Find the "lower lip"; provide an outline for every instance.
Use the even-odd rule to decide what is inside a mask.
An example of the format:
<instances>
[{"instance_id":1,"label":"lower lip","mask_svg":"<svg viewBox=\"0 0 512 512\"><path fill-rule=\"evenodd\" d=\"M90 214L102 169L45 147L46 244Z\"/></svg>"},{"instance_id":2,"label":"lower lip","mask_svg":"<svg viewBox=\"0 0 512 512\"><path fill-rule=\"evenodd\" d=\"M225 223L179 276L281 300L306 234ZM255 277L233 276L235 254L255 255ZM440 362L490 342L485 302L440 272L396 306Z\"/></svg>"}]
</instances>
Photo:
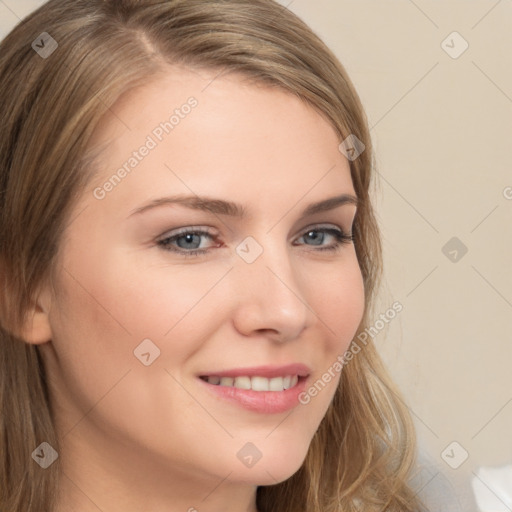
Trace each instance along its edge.
<instances>
[{"instance_id":1,"label":"lower lip","mask_svg":"<svg viewBox=\"0 0 512 512\"><path fill-rule=\"evenodd\" d=\"M292 388L281 391L260 391L248 390L227 386L213 385L199 378L198 380L213 394L248 410L264 414L275 414L285 412L293 408L299 404L299 395L305 390L307 378L300 377L296 385Z\"/></svg>"}]
</instances>

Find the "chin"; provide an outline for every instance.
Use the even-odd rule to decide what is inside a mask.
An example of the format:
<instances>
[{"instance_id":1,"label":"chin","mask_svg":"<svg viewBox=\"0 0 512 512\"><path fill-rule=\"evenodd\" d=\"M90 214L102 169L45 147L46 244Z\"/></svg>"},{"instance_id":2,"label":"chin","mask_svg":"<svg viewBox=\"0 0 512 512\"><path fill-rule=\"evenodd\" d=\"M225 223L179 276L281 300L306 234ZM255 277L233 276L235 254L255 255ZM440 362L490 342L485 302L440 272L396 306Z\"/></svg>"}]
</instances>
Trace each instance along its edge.
<instances>
[{"instance_id":1,"label":"chin","mask_svg":"<svg viewBox=\"0 0 512 512\"><path fill-rule=\"evenodd\" d=\"M285 481L292 477L300 468L303 462L294 465L288 464L280 464L263 466L259 468L255 467L248 469L238 469L237 473L233 472L230 477L231 481L241 482L256 486L266 486L275 485Z\"/></svg>"},{"instance_id":2,"label":"chin","mask_svg":"<svg viewBox=\"0 0 512 512\"><path fill-rule=\"evenodd\" d=\"M229 479L254 485L275 485L288 479L300 469L308 452L309 442L294 440L292 434L287 442L277 438L272 441L272 434L266 439L245 444L237 450L237 460L235 464L230 460L226 466L226 473L233 471Z\"/></svg>"}]
</instances>

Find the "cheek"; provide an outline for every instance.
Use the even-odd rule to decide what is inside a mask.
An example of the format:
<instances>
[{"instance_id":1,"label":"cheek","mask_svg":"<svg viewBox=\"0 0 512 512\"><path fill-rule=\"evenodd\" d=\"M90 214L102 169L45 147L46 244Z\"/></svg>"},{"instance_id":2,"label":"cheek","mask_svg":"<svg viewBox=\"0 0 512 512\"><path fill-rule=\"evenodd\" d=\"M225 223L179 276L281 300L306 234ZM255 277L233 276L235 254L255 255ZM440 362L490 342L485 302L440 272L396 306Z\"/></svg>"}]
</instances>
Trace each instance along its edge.
<instances>
[{"instance_id":1,"label":"cheek","mask_svg":"<svg viewBox=\"0 0 512 512\"><path fill-rule=\"evenodd\" d=\"M310 388L306 389L305 395L301 398L301 402L311 412L312 426L323 417L333 397L340 380L343 369L343 356L349 347L357 332L363 317L365 308L365 300L364 283L356 255L354 250L339 266L332 266L323 280L317 280L308 285L311 292L311 306L315 311L318 321L318 330L323 333L322 342L315 345L315 354L320 364L316 370L315 375Z\"/></svg>"},{"instance_id":2,"label":"cheek","mask_svg":"<svg viewBox=\"0 0 512 512\"><path fill-rule=\"evenodd\" d=\"M223 294L222 277L226 272L225 268L210 268L208 272L159 266L147 267L142 272L130 258L105 257L101 260L92 257L86 264L79 258L69 259L56 284L58 299L52 311L52 341L58 359L49 361L55 380L53 390L59 412L59 422L64 433L73 429L73 437L86 439L91 426L104 433L104 440L114 431L120 433L135 446L142 444L153 453L171 453L185 464L193 432L190 428L200 422L206 423L211 431L210 419L180 384L187 370L187 364L223 319L215 309L214 299ZM152 340L160 355L148 367L134 353L145 339ZM155 352L150 344L149 350L152 361Z\"/></svg>"},{"instance_id":3,"label":"cheek","mask_svg":"<svg viewBox=\"0 0 512 512\"><path fill-rule=\"evenodd\" d=\"M142 339L149 338L164 343L186 324L189 333L203 322L198 323L198 317L206 319L213 306L206 297L211 289L220 281L226 270L222 268L210 268L206 271L161 265L138 264L136 259L116 251L110 256L106 255L101 258L93 258L85 264L78 258L66 266L59 288L66 291L61 296L57 308L67 325L73 324L72 338L77 338L76 334L89 332L92 338L90 344L101 344L108 338L107 347L133 350Z\"/></svg>"},{"instance_id":4,"label":"cheek","mask_svg":"<svg viewBox=\"0 0 512 512\"><path fill-rule=\"evenodd\" d=\"M356 333L364 314L365 306L365 295L363 278L358 264L356 263L350 267L348 272L344 273L343 278L339 286L338 291L334 290L330 307L334 320L334 330L339 333L342 341L342 352L346 349L354 337Z\"/></svg>"},{"instance_id":5,"label":"cheek","mask_svg":"<svg viewBox=\"0 0 512 512\"><path fill-rule=\"evenodd\" d=\"M101 256L88 254L83 250L69 250L56 286L58 293L51 319L53 335L52 342L58 355L60 368L75 394L82 399L82 408L88 409L128 370L138 373L147 369L134 353L144 340L150 339L156 348L151 355L161 351L154 364L162 369L171 367L178 377L181 367L215 328L214 322L221 320L210 293L221 280L226 268L210 268L208 272L191 269L157 265L143 268L135 259L115 252ZM141 377L147 380L147 374Z\"/></svg>"},{"instance_id":6,"label":"cheek","mask_svg":"<svg viewBox=\"0 0 512 512\"><path fill-rule=\"evenodd\" d=\"M363 279L355 251L351 248L346 258L337 265L331 265L327 273L320 278L314 279L312 272L308 277L307 287L311 292L311 304L318 318L321 330L323 329L327 336L327 342L325 348L327 355L337 355L344 352L356 333L363 316L365 307L365 296Z\"/></svg>"}]
</instances>

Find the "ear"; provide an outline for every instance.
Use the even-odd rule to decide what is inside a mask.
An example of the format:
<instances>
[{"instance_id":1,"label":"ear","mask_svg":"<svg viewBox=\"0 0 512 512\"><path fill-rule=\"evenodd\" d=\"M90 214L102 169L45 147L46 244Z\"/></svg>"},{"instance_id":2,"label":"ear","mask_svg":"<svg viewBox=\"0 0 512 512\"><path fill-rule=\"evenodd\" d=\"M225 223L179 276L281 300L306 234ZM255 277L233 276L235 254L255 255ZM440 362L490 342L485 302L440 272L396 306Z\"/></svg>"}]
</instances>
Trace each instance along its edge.
<instances>
[{"instance_id":1,"label":"ear","mask_svg":"<svg viewBox=\"0 0 512 512\"><path fill-rule=\"evenodd\" d=\"M26 314L25 319L19 333L19 337L28 343L33 344L42 344L50 341L52 337L52 333L50 321L51 294L48 286L37 294L37 298L32 303Z\"/></svg>"},{"instance_id":2,"label":"ear","mask_svg":"<svg viewBox=\"0 0 512 512\"><path fill-rule=\"evenodd\" d=\"M9 285L7 277L8 271L2 257L0 255L0 279L1 295L0 304L1 316L0 320L3 328L17 337L31 344L42 344L51 340L52 335L49 316L52 296L50 292L50 285L45 283L38 291L36 299L32 301L30 306L27 310L21 326L16 326L10 325L9 318L9 308L12 307L9 298Z\"/></svg>"}]
</instances>

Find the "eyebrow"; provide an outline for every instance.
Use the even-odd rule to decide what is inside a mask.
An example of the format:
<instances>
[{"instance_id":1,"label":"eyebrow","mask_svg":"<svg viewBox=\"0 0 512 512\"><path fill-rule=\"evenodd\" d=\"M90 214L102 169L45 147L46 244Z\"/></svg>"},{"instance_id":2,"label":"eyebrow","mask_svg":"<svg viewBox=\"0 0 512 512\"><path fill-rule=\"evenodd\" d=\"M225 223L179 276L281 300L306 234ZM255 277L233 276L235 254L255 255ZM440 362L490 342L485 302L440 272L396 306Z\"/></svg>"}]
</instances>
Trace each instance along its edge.
<instances>
[{"instance_id":1,"label":"eyebrow","mask_svg":"<svg viewBox=\"0 0 512 512\"><path fill-rule=\"evenodd\" d=\"M204 196L191 196L178 195L174 196L166 197L156 199L132 211L129 216L137 215L154 208L165 205L178 204L191 209L210 212L214 214L225 215L242 219L248 217L248 211L243 205L230 201ZM309 205L301 212L301 218L337 208L347 204L358 205L358 199L354 195L348 194L342 194Z\"/></svg>"}]
</instances>

